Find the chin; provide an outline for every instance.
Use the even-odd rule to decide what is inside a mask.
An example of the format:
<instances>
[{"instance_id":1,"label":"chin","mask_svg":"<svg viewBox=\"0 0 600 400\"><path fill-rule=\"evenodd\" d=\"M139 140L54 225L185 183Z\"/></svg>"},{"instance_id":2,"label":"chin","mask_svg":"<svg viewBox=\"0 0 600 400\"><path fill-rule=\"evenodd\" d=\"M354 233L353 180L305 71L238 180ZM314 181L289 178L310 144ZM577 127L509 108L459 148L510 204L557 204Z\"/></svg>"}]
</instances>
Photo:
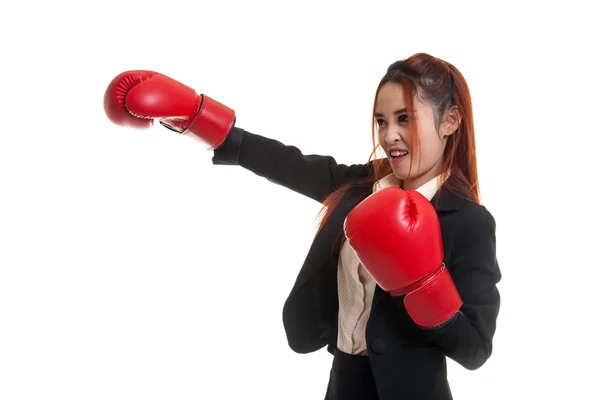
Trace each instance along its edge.
<instances>
[{"instance_id":1,"label":"chin","mask_svg":"<svg viewBox=\"0 0 600 400\"><path fill-rule=\"evenodd\" d=\"M404 171L404 168L400 168L392 166L392 172L395 177L400 180L405 180L408 178L408 174L407 171Z\"/></svg>"}]
</instances>

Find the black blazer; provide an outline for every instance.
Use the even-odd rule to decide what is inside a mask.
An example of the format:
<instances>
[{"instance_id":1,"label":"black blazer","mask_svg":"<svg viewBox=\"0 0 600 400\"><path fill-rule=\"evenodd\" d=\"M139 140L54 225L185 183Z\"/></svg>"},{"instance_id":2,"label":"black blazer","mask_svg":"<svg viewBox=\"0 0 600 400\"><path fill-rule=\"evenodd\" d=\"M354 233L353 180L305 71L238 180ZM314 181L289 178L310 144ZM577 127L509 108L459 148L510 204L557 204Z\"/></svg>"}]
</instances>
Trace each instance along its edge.
<instances>
[{"instance_id":1,"label":"black blazer","mask_svg":"<svg viewBox=\"0 0 600 400\"><path fill-rule=\"evenodd\" d=\"M493 338L500 305L500 297L496 284L502 279L496 257L495 220L485 207L461 198L441 188L432 200L439 218L444 248L444 260L464 303L459 313L447 323L434 329L424 329L417 326L408 315L403 304L404 297L394 297L377 286L366 331L368 351L380 399L452 399L447 377L446 356L470 370L480 368L491 355ZM332 354L337 344L337 321L338 315L337 276L338 257L343 238L343 222L350 210L373 191L371 185L351 189L315 238L283 309L283 321L289 345L297 353L313 352L324 347ZM367 166L363 164L341 165L330 156L304 155L298 148L234 127L224 145L214 151L213 165L239 165L272 182L286 187L320 202L328 195L345 183L368 175Z\"/></svg>"}]
</instances>

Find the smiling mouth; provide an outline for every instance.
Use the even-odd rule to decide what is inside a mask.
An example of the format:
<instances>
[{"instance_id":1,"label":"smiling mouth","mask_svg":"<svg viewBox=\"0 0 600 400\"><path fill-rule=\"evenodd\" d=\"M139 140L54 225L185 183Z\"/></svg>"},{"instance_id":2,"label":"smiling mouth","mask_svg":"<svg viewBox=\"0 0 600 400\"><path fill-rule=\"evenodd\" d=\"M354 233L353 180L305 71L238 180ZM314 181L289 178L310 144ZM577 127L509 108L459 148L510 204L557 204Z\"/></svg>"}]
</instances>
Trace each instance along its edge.
<instances>
[{"instance_id":1,"label":"smiling mouth","mask_svg":"<svg viewBox=\"0 0 600 400\"><path fill-rule=\"evenodd\" d=\"M390 153L390 157L393 158L406 157L404 156L408 155L408 151L391 151Z\"/></svg>"}]
</instances>

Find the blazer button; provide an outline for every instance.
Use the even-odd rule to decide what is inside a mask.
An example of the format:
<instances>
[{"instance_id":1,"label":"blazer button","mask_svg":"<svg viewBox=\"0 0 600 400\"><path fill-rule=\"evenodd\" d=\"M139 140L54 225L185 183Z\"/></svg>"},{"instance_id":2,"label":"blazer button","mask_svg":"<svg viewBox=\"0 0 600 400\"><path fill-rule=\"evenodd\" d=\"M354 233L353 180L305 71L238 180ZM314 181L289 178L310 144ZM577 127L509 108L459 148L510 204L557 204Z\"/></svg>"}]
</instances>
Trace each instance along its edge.
<instances>
[{"instance_id":1,"label":"blazer button","mask_svg":"<svg viewBox=\"0 0 600 400\"><path fill-rule=\"evenodd\" d=\"M371 343L371 350L376 354L381 354L385 353L386 349L386 344L384 340L382 339L374 339Z\"/></svg>"}]
</instances>

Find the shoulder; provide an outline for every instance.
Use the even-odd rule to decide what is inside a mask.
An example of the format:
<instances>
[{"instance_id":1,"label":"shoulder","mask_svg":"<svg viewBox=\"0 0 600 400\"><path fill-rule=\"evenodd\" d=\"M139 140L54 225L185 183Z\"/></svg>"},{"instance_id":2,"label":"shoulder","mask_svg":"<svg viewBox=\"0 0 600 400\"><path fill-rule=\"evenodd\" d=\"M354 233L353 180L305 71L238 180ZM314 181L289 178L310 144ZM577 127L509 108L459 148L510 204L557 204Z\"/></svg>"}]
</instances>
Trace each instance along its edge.
<instances>
[{"instance_id":1,"label":"shoulder","mask_svg":"<svg viewBox=\"0 0 600 400\"><path fill-rule=\"evenodd\" d=\"M465 251L470 253L484 255L482 254L491 255L496 251L496 220L490 211L483 205L470 201L465 201L464 205L458 209L452 219L452 228L449 233L450 245L452 249L452 254L465 254Z\"/></svg>"},{"instance_id":2,"label":"shoulder","mask_svg":"<svg viewBox=\"0 0 600 400\"><path fill-rule=\"evenodd\" d=\"M490 211L483 205L470 201L465 201L465 203L457 212L456 217L458 226L461 231L474 231L491 230L495 231L496 225L496 220Z\"/></svg>"},{"instance_id":3,"label":"shoulder","mask_svg":"<svg viewBox=\"0 0 600 400\"><path fill-rule=\"evenodd\" d=\"M448 255L453 259L456 268L461 268L469 265L482 267L486 265L493 270L497 270L496 257L496 222L494 216L485 206L470 201L457 211L454 220L454 227Z\"/></svg>"},{"instance_id":4,"label":"shoulder","mask_svg":"<svg viewBox=\"0 0 600 400\"><path fill-rule=\"evenodd\" d=\"M443 213L439 216L443 234L443 239L447 249L450 254L461 253L468 249L476 252L485 249L489 252L494 252L496 245L496 222L495 218L489 210L483 205L471 200L456 196L446 198L446 204L451 204L452 206L447 208L448 213ZM452 201L448 200L452 197Z\"/></svg>"},{"instance_id":5,"label":"shoulder","mask_svg":"<svg viewBox=\"0 0 600 400\"><path fill-rule=\"evenodd\" d=\"M452 224L453 228L445 235L445 260L456 285L463 294L470 293L475 288L494 284L502 278L497 258L496 223L494 216L485 206L470 201L455 212Z\"/></svg>"},{"instance_id":6,"label":"shoulder","mask_svg":"<svg viewBox=\"0 0 600 400\"><path fill-rule=\"evenodd\" d=\"M441 219L445 220L445 225L454 233L474 232L479 231L490 230L495 231L496 223L494 216L485 206L465 197L467 196L459 195L444 188L436 194L432 201Z\"/></svg>"}]
</instances>

